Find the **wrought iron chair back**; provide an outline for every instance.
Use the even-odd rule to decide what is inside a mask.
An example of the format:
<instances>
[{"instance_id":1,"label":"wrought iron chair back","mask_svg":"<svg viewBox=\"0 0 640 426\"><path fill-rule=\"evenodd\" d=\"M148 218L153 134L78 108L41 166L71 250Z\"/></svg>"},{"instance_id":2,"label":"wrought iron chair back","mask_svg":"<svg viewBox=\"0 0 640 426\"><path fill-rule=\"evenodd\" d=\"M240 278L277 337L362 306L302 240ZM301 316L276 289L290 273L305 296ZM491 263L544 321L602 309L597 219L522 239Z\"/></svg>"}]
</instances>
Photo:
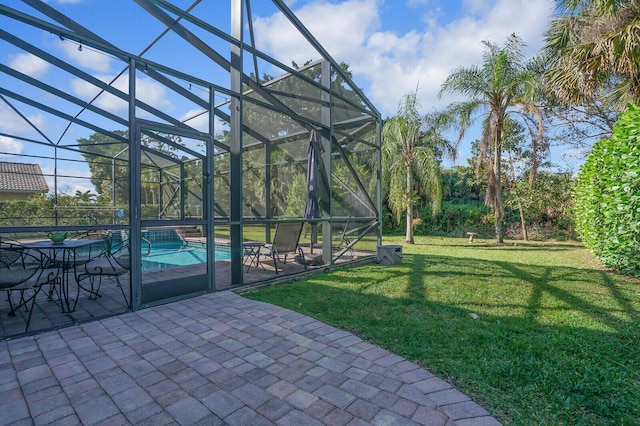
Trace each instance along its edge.
<instances>
[{"instance_id":1,"label":"wrought iron chair back","mask_svg":"<svg viewBox=\"0 0 640 426\"><path fill-rule=\"evenodd\" d=\"M0 291L6 291L10 309L9 316L16 316L16 312L23 307L28 314L26 321L25 333L28 331L38 295L43 285L59 283L60 270L45 253L39 250L28 248L12 243L13 244L0 246ZM16 292L19 296L16 303Z\"/></svg>"},{"instance_id":2,"label":"wrought iron chair back","mask_svg":"<svg viewBox=\"0 0 640 426\"><path fill-rule=\"evenodd\" d=\"M126 294L125 288L122 283L120 277L129 272L131 267L130 260L130 248L129 239L115 246L111 245L109 249L103 252L101 255L90 260L76 269L76 280L81 288L89 293L89 298L96 299L101 296L99 292L102 284L103 277L110 277L114 279L124 298L127 308L131 308L130 298ZM84 279L89 281L90 287L86 287L83 283Z\"/></svg>"}]
</instances>

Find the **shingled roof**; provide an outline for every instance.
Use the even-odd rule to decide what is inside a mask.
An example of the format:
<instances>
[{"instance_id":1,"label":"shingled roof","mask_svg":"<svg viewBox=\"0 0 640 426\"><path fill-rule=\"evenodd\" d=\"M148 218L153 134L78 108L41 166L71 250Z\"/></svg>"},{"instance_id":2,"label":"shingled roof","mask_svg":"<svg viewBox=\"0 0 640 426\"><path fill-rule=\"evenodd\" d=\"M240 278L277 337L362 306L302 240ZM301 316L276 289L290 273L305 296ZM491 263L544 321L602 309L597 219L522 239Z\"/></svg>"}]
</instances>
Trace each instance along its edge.
<instances>
[{"instance_id":1,"label":"shingled roof","mask_svg":"<svg viewBox=\"0 0 640 426\"><path fill-rule=\"evenodd\" d=\"M0 162L0 192L27 193L47 192L49 189L41 170L39 164L31 164L7 162Z\"/></svg>"}]
</instances>

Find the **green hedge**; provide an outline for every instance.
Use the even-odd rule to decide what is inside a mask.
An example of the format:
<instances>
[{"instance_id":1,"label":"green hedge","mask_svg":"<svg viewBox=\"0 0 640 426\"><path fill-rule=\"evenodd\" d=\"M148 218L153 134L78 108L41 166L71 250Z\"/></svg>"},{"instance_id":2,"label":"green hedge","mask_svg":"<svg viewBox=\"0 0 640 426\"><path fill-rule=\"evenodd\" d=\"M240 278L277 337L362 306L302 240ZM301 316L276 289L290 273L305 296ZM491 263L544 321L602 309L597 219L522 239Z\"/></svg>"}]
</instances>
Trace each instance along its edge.
<instances>
[{"instance_id":1,"label":"green hedge","mask_svg":"<svg viewBox=\"0 0 640 426\"><path fill-rule=\"evenodd\" d=\"M599 141L594 146L584 165L580 168L574 189L576 229L586 247L590 250L606 265L636 276L640 276L640 117L640 107L629 105L628 112L621 115L610 138Z\"/></svg>"},{"instance_id":2,"label":"green hedge","mask_svg":"<svg viewBox=\"0 0 640 426\"><path fill-rule=\"evenodd\" d=\"M428 207L420 209L416 208L420 219L414 229L415 235L465 236L465 232L476 232L483 236L490 236L493 228L492 222L493 218L490 214L490 210L485 206L477 203L469 204L463 204L447 201L443 201L441 212L434 216ZM404 233L405 229L405 215L402 216L401 223L397 223L394 216L385 208L383 211L383 229L387 232L400 233Z\"/></svg>"}]
</instances>

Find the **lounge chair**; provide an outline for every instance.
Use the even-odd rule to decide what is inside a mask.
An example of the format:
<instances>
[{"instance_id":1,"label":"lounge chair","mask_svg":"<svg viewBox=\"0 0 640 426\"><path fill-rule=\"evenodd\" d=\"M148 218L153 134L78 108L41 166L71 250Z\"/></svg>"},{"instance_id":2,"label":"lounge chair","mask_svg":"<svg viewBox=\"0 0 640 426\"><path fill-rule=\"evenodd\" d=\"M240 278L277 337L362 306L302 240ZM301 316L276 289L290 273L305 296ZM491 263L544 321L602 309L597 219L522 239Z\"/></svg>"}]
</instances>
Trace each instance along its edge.
<instances>
[{"instance_id":1,"label":"lounge chair","mask_svg":"<svg viewBox=\"0 0 640 426\"><path fill-rule=\"evenodd\" d=\"M299 246L299 242L304 222L283 222L277 224L273 241L273 243L265 245L262 255L272 257L276 274L279 273L278 268L278 262L286 263L288 255L293 254L304 260L304 254L302 250Z\"/></svg>"}]
</instances>

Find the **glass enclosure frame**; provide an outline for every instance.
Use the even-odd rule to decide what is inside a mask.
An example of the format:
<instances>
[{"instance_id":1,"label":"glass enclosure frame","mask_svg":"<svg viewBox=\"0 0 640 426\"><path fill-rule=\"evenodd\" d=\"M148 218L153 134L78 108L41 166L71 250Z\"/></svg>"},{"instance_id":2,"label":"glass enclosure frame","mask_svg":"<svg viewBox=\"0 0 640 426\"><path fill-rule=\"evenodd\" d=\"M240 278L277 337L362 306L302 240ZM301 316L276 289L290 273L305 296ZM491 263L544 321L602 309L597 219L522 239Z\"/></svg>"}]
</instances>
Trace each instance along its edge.
<instances>
[{"instance_id":1,"label":"glass enclosure frame","mask_svg":"<svg viewBox=\"0 0 640 426\"><path fill-rule=\"evenodd\" d=\"M41 205L29 220L15 217L13 198L0 219L2 239L35 239L55 230L74 233L103 230L130 244L129 294L133 309L194 295L321 270L338 264L373 259L381 239L381 116L351 79L347 69L335 61L281 0L270 1L274 13L281 14L320 58L301 66L288 66L257 48L249 0L228 0L229 20L222 26L164 0L136 0L139 16L160 27L190 53L189 59L217 69L216 77L182 68L180 60L155 53L135 54L132 46L112 44L79 19L42 2L26 1L16 8L0 5L0 43L13 54L37 58L76 87L89 88L85 92L57 89L53 78L36 78L6 60L1 65L0 112L14 115L23 125L19 130L0 126L0 137L14 145L0 144L0 162L39 164L50 190L29 195L29 201ZM247 267L243 242L258 241L271 245L279 222L304 222L298 268L274 273L267 268ZM168 269L151 277L142 266L150 263L147 247L161 247L169 252L200 256L201 271L187 263L179 265L195 274L186 281ZM72 47L107 57L123 71L111 80L97 77L74 61L56 57L54 44ZM172 111L171 102L155 101L148 94L153 91L165 94L174 104L185 105L181 111ZM145 285L166 281L164 290L153 293ZM224 264L217 258L216 245L230 253ZM269 69L277 77L260 77L260 67ZM169 249L172 235L183 244ZM76 167L83 173L63 173ZM40 125L47 118L56 126ZM306 207L313 197L315 208Z\"/></svg>"}]
</instances>

